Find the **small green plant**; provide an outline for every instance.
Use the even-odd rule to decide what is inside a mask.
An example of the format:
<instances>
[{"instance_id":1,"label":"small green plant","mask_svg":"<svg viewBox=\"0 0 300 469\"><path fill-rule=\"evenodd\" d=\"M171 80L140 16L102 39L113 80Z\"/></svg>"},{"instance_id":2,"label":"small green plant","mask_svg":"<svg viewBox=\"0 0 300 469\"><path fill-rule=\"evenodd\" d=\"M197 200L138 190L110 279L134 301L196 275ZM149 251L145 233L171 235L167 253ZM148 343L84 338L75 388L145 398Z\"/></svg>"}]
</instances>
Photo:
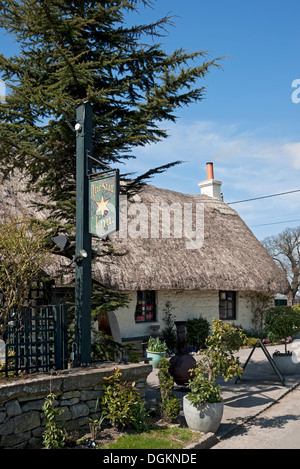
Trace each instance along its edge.
<instances>
[{"instance_id":1,"label":"small green plant","mask_svg":"<svg viewBox=\"0 0 300 469\"><path fill-rule=\"evenodd\" d=\"M135 351L129 351L129 359L130 363L138 363L140 362L140 358L139 354Z\"/></svg>"},{"instance_id":2,"label":"small green plant","mask_svg":"<svg viewBox=\"0 0 300 469\"><path fill-rule=\"evenodd\" d=\"M42 409L47 420L46 429L43 434L43 442L46 448L51 449L59 449L63 448L65 442L66 436L66 432L62 427L64 426L62 421L57 422L58 416L62 414L63 410L55 408L55 402L56 396L51 392L47 397L43 405Z\"/></svg>"},{"instance_id":3,"label":"small green plant","mask_svg":"<svg viewBox=\"0 0 300 469\"><path fill-rule=\"evenodd\" d=\"M174 422L177 420L179 414L180 408L179 400L172 393L174 386L174 380L169 371L170 366L169 362L166 358L162 358L159 362L158 366L159 370L158 375L160 388L159 389L161 397L161 401L159 405L161 415L164 420L169 423Z\"/></svg>"},{"instance_id":4,"label":"small green plant","mask_svg":"<svg viewBox=\"0 0 300 469\"><path fill-rule=\"evenodd\" d=\"M161 334L162 339L164 340L167 346L167 349L169 353L173 352L176 346L177 337L176 333L174 320L175 318L171 311L172 310L176 309L172 306L170 301L167 301L163 310L163 314L162 321L164 322L165 326L162 331Z\"/></svg>"},{"instance_id":5,"label":"small green plant","mask_svg":"<svg viewBox=\"0 0 300 469\"><path fill-rule=\"evenodd\" d=\"M300 308L296 306L278 306L267 309L269 310L266 313L265 324L265 328L268 338L273 342L283 340L285 347L285 354L289 354L287 347L291 337L295 336L300 330Z\"/></svg>"},{"instance_id":6,"label":"small green plant","mask_svg":"<svg viewBox=\"0 0 300 469\"><path fill-rule=\"evenodd\" d=\"M194 348L197 350L205 348L205 341L209 335L210 329L210 325L207 319L201 316L198 318L188 319L186 323L186 339L189 346Z\"/></svg>"},{"instance_id":7,"label":"small green plant","mask_svg":"<svg viewBox=\"0 0 300 469\"><path fill-rule=\"evenodd\" d=\"M150 337L148 342L147 349L148 351L155 352L165 352L167 348L165 341L161 341L159 337L153 338L154 337Z\"/></svg>"},{"instance_id":8,"label":"small green plant","mask_svg":"<svg viewBox=\"0 0 300 469\"><path fill-rule=\"evenodd\" d=\"M104 393L102 399L102 410L103 414L113 425L119 429L124 429L125 427L134 428L138 431L143 431L148 428L147 423L148 412L146 410L140 395L134 383L122 382L121 379L122 374L120 372L117 368L112 375L106 378L107 384L104 388Z\"/></svg>"},{"instance_id":9,"label":"small green plant","mask_svg":"<svg viewBox=\"0 0 300 469\"><path fill-rule=\"evenodd\" d=\"M100 419L94 419L90 418L89 422L89 426L91 434L91 437L93 441L96 440L101 430L103 421L105 420L105 416L103 414L98 418Z\"/></svg>"}]
</instances>

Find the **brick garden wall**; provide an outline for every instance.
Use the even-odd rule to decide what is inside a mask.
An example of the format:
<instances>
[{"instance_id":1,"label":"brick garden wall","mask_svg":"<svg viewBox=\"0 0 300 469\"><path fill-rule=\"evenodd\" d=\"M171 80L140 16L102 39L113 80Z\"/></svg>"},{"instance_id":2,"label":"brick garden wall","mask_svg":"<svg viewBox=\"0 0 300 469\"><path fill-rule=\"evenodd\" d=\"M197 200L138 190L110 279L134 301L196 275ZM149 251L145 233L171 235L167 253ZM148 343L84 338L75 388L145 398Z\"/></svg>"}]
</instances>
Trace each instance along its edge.
<instances>
[{"instance_id":1,"label":"brick garden wall","mask_svg":"<svg viewBox=\"0 0 300 469\"><path fill-rule=\"evenodd\" d=\"M31 448L38 448L42 446L42 435L45 429L46 420L42 409L45 399L51 390L57 397L57 406L64 411L61 417L65 421L64 428L68 431L88 428L90 418L97 419L102 411L97 406L97 399L101 398L105 382L104 377L110 376L117 365L105 364L96 367L82 368L61 371L54 374L47 374L33 375L13 380L11 379L0 382L0 448L14 449ZM118 365L118 367L122 375L122 380L131 382L134 380L142 398L145 394L147 376L152 370L152 365L144 364Z\"/></svg>"}]
</instances>

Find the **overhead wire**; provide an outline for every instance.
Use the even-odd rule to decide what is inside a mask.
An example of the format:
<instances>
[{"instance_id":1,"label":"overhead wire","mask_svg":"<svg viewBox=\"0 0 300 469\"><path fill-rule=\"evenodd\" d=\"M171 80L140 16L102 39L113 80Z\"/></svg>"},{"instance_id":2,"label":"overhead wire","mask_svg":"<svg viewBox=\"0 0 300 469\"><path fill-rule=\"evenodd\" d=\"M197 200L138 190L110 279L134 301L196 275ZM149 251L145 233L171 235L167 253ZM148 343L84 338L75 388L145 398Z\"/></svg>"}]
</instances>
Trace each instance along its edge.
<instances>
[{"instance_id":1,"label":"overhead wire","mask_svg":"<svg viewBox=\"0 0 300 469\"><path fill-rule=\"evenodd\" d=\"M280 196L293 193L300 192L300 188L296 190L288 191L269 195L252 198L242 200L238 201L234 201L226 204L229 205L246 202L258 200L268 198L279 196ZM278 222L274 222L261 224L255 225L251 225L251 227L255 227L272 225L285 223L289 223L293 222L300 221L300 219L296 219L294 220L290 220Z\"/></svg>"},{"instance_id":2,"label":"overhead wire","mask_svg":"<svg viewBox=\"0 0 300 469\"><path fill-rule=\"evenodd\" d=\"M279 193L263 196L247 199L242 200L238 201L228 202L227 205L231 205L233 204L246 202L256 200L267 198L284 195L287 194L298 192L300 192L300 189L296 190Z\"/></svg>"}]
</instances>

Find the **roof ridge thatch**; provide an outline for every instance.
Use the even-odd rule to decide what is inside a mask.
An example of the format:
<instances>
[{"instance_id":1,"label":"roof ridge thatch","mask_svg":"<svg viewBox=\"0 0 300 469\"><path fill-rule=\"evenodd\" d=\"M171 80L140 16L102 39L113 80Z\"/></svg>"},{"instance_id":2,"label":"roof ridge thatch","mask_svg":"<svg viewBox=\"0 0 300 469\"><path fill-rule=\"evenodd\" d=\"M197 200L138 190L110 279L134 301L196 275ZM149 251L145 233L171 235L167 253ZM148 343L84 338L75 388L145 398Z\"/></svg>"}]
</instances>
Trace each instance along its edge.
<instances>
[{"instance_id":1,"label":"roof ridge thatch","mask_svg":"<svg viewBox=\"0 0 300 469\"><path fill-rule=\"evenodd\" d=\"M127 250L126 256L112 257L101 260L93 266L93 275L98 281L118 290L143 290L174 289L197 290L234 290L276 292L287 293L289 286L286 277L238 214L224 202L205 195L185 194L145 184L143 189L127 206L129 213L134 204L142 204L148 208L148 234L151 234L151 219L150 214L151 204L167 204L169 207L174 204L182 207L186 204L193 204L193 217L194 229L196 220L195 207L196 203L204 207L204 236L203 245L195 249L187 249L188 238L184 236L178 238L174 237L174 224L171 223L170 238L162 238L161 226L157 239L150 237L146 238L121 238L117 235L111 241L114 248L118 251ZM128 227L134 218L128 216Z\"/></svg>"}]
</instances>

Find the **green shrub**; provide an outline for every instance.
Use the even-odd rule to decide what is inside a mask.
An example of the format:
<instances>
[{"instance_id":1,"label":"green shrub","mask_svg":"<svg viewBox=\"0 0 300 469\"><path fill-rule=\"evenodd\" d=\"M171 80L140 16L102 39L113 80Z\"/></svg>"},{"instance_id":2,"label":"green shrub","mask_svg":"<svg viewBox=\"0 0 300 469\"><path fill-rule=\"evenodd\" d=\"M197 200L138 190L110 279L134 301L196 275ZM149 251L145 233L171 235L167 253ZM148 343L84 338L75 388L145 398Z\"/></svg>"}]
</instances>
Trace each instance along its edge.
<instances>
[{"instance_id":1,"label":"green shrub","mask_svg":"<svg viewBox=\"0 0 300 469\"><path fill-rule=\"evenodd\" d=\"M287 345L290 336L292 337L296 335L300 330L300 308L296 306L276 306L268 309L266 313L265 323L265 327L267 334L268 338L273 342L283 340L285 345L285 353L287 353Z\"/></svg>"},{"instance_id":2,"label":"green shrub","mask_svg":"<svg viewBox=\"0 0 300 469\"><path fill-rule=\"evenodd\" d=\"M205 348L205 341L209 335L210 329L210 325L207 319L201 316L198 318L188 319L186 323L186 337L187 343L189 347L195 347L197 350Z\"/></svg>"},{"instance_id":3,"label":"green shrub","mask_svg":"<svg viewBox=\"0 0 300 469\"><path fill-rule=\"evenodd\" d=\"M91 343L91 356L92 360L99 360L114 361L116 355L122 346L122 345L117 342L113 340L111 336L105 334L101 331L93 331L95 340Z\"/></svg>"},{"instance_id":4,"label":"green shrub","mask_svg":"<svg viewBox=\"0 0 300 469\"><path fill-rule=\"evenodd\" d=\"M246 345L249 347L253 347L258 341L259 340L260 340L259 338L249 337L248 336Z\"/></svg>"},{"instance_id":5,"label":"green shrub","mask_svg":"<svg viewBox=\"0 0 300 469\"><path fill-rule=\"evenodd\" d=\"M148 429L147 422L148 413L145 409L144 404L138 391L135 387L135 383L121 382L121 377L122 375L118 369L116 369L112 376L105 378L108 384L104 388L104 393L102 399L102 413L115 427L122 429L126 427L130 428L134 428L139 431L144 431Z\"/></svg>"},{"instance_id":6,"label":"green shrub","mask_svg":"<svg viewBox=\"0 0 300 469\"><path fill-rule=\"evenodd\" d=\"M201 353L200 357L191 373L191 378L188 382L188 387L190 391L187 396L191 403L197 406L208 402L213 403L222 401L221 388L216 382L217 378L222 377L227 382L235 376L241 376L243 371L238 358L234 356L234 352L238 351L246 342L247 338L241 329L221 320L213 319L212 334L206 339L206 349Z\"/></svg>"},{"instance_id":7,"label":"green shrub","mask_svg":"<svg viewBox=\"0 0 300 469\"><path fill-rule=\"evenodd\" d=\"M129 351L129 359L130 363L138 363L140 362L140 358L139 354L135 351Z\"/></svg>"},{"instance_id":8,"label":"green shrub","mask_svg":"<svg viewBox=\"0 0 300 469\"><path fill-rule=\"evenodd\" d=\"M178 399L175 395L171 395L166 398L163 402L163 416L166 422L171 423L176 422L177 419L180 411L180 404Z\"/></svg>"},{"instance_id":9,"label":"green shrub","mask_svg":"<svg viewBox=\"0 0 300 469\"><path fill-rule=\"evenodd\" d=\"M169 362L166 358L162 358L159 362L158 366L159 370L158 374L159 382L160 387L159 388L161 399L159 406L161 416L166 422L170 423L176 421L178 417L180 409L179 401L176 396L172 394L174 386L174 379L170 373L169 370L170 367Z\"/></svg>"}]
</instances>

